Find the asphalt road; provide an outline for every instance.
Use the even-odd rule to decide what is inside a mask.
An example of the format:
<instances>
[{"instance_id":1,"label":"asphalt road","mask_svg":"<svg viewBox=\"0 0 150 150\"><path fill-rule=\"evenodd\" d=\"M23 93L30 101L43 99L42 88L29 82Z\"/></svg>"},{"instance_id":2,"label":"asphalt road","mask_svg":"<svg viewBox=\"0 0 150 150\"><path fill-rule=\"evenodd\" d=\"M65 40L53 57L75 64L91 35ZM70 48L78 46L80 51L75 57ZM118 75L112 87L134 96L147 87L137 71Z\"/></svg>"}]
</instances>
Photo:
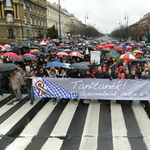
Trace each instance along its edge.
<instances>
[{"instance_id":1,"label":"asphalt road","mask_svg":"<svg viewBox=\"0 0 150 150\"><path fill-rule=\"evenodd\" d=\"M109 106L105 100L101 104L95 100L92 100L90 104L88 105L83 104L82 100L78 100L78 105L75 105L73 100L69 100L65 103L58 99L56 105L53 105L53 101L48 99L43 103L42 103L41 99L36 99L33 106L27 99L27 94L23 94L24 99L21 103L15 102L14 99L14 95L8 94L4 94L3 98L0 101L0 150L68 150L150 150L150 122L149 118L150 114L150 105L148 101L145 108L139 105L139 101L134 101L131 107L128 105L128 101L124 101L120 104L116 104L115 101L111 101Z\"/></svg>"}]
</instances>

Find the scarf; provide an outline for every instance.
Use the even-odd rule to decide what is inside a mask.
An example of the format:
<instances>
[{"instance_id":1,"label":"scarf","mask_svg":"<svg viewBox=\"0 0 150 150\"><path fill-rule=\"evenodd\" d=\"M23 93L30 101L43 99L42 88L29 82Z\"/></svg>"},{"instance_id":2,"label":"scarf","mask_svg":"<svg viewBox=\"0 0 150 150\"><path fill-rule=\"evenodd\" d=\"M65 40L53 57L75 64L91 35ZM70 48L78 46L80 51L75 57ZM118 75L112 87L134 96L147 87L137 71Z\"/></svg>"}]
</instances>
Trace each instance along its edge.
<instances>
[{"instance_id":1,"label":"scarf","mask_svg":"<svg viewBox=\"0 0 150 150\"><path fill-rule=\"evenodd\" d=\"M66 74L65 72L64 74L60 74L61 77L63 78Z\"/></svg>"},{"instance_id":2,"label":"scarf","mask_svg":"<svg viewBox=\"0 0 150 150\"><path fill-rule=\"evenodd\" d=\"M102 72L102 70L97 73L101 74Z\"/></svg>"},{"instance_id":3,"label":"scarf","mask_svg":"<svg viewBox=\"0 0 150 150\"><path fill-rule=\"evenodd\" d=\"M55 74L53 75L49 74L50 79L51 78L53 78L57 75Z\"/></svg>"}]
</instances>

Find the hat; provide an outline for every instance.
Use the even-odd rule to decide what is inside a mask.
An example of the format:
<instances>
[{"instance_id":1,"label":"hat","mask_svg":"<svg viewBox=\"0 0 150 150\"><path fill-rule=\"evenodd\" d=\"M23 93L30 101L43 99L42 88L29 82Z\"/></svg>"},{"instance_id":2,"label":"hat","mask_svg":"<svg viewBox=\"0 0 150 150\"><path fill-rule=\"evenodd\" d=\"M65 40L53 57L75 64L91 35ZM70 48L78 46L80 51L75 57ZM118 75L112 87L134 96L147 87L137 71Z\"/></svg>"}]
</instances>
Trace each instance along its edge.
<instances>
[{"instance_id":1,"label":"hat","mask_svg":"<svg viewBox=\"0 0 150 150\"><path fill-rule=\"evenodd\" d=\"M92 72L96 72L95 68L94 70L93 68Z\"/></svg>"},{"instance_id":2,"label":"hat","mask_svg":"<svg viewBox=\"0 0 150 150\"><path fill-rule=\"evenodd\" d=\"M17 65L18 67L22 67L18 64Z\"/></svg>"},{"instance_id":3,"label":"hat","mask_svg":"<svg viewBox=\"0 0 150 150\"><path fill-rule=\"evenodd\" d=\"M106 67L103 67L102 71L103 70L107 70Z\"/></svg>"}]
</instances>

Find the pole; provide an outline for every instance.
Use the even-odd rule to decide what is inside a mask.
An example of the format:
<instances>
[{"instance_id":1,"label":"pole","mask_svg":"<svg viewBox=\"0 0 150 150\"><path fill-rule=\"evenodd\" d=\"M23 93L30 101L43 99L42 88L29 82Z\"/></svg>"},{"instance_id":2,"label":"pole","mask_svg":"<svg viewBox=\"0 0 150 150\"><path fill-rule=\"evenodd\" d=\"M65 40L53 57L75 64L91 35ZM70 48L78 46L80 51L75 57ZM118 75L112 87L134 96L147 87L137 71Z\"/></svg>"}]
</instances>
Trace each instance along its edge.
<instances>
[{"instance_id":1,"label":"pole","mask_svg":"<svg viewBox=\"0 0 150 150\"><path fill-rule=\"evenodd\" d=\"M60 0L58 0L59 4L59 37L61 41L61 24L60 11Z\"/></svg>"}]
</instances>

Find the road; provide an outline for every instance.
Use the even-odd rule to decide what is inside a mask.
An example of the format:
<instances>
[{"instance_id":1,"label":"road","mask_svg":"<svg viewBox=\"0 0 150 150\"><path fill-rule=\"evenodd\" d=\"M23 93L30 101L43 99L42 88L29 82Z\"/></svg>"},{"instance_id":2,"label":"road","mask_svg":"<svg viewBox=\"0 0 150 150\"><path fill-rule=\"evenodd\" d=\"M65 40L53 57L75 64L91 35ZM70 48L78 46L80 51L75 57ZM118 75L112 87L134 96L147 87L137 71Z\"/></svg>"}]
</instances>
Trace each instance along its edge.
<instances>
[{"instance_id":1,"label":"road","mask_svg":"<svg viewBox=\"0 0 150 150\"><path fill-rule=\"evenodd\" d=\"M78 100L78 105L75 105L73 100L69 100L65 103L58 99L56 105L53 105L53 100L46 100L43 104L41 99L36 98L32 106L27 99L27 94L23 94L23 101L20 103L14 101L14 95L8 94L4 94L3 98L0 99L0 150L150 150L150 122L149 118L150 114L150 106L149 101L144 109L140 104L139 106L139 101L134 101L132 106L129 106L127 101L123 101L121 105L116 103L112 100L109 106L104 100L101 104L95 100L92 100L90 104L88 105L83 104L82 100Z\"/></svg>"}]
</instances>

